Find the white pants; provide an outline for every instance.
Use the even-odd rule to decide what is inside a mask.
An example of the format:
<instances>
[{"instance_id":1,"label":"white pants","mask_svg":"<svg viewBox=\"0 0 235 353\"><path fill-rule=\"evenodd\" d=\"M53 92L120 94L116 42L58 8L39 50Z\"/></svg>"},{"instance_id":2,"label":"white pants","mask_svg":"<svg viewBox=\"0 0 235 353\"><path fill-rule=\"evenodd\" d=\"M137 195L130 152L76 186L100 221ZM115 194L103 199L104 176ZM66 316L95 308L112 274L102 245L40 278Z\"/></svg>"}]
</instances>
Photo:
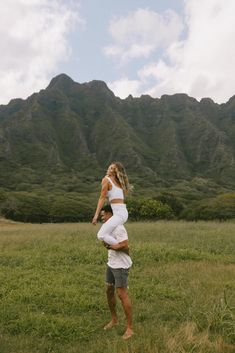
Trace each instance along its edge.
<instances>
[{"instance_id":1,"label":"white pants","mask_svg":"<svg viewBox=\"0 0 235 353\"><path fill-rule=\"evenodd\" d=\"M97 235L97 238L102 241L103 241L108 244L111 245L117 244L118 242L112 235L113 230L119 225L122 225L127 221L128 217L128 212L125 204L111 204L111 205L113 212L113 216L106 221L101 227Z\"/></svg>"}]
</instances>

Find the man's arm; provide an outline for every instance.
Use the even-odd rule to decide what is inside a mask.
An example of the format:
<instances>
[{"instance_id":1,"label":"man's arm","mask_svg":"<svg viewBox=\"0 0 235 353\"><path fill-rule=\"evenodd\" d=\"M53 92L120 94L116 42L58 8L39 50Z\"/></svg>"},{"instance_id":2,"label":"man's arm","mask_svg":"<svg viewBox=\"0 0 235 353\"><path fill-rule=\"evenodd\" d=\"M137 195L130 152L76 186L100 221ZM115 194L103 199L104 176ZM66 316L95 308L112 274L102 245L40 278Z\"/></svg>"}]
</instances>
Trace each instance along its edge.
<instances>
[{"instance_id":1,"label":"man's arm","mask_svg":"<svg viewBox=\"0 0 235 353\"><path fill-rule=\"evenodd\" d=\"M113 250L118 250L129 249L129 244L128 240L124 240L124 241L117 243L119 244L110 245L110 247L109 248Z\"/></svg>"},{"instance_id":2,"label":"man's arm","mask_svg":"<svg viewBox=\"0 0 235 353\"><path fill-rule=\"evenodd\" d=\"M119 243L114 245L110 245L104 242L103 243L105 247L109 250L121 251L127 254L128 256L129 254L129 245L128 240L125 240Z\"/></svg>"},{"instance_id":3,"label":"man's arm","mask_svg":"<svg viewBox=\"0 0 235 353\"><path fill-rule=\"evenodd\" d=\"M126 229L124 225L120 225L119 227L118 225L114 231L116 236L117 241L118 239L118 244L112 244L110 247L110 249L117 251L121 251L127 253L125 254L129 255L129 248L128 235Z\"/></svg>"}]
</instances>

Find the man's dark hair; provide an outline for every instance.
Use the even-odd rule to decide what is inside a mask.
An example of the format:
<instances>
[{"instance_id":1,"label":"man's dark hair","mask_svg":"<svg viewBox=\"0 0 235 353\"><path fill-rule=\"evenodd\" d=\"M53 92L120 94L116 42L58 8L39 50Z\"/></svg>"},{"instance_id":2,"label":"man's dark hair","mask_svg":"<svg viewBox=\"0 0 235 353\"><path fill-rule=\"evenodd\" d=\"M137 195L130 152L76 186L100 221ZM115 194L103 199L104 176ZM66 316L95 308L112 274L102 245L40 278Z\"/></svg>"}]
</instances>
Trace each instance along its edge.
<instances>
[{"instance_id":1,"label":"man's dark hair","mask_svg":"<svg viewBox=\"0 0 235 353\"><path fill-rule=\"evenodd\" d=\"M106 205L102 207L102 211L107 212L113 214L113 212L111 206L107 204L108 205Z\"/></svg>"}]
</instances>

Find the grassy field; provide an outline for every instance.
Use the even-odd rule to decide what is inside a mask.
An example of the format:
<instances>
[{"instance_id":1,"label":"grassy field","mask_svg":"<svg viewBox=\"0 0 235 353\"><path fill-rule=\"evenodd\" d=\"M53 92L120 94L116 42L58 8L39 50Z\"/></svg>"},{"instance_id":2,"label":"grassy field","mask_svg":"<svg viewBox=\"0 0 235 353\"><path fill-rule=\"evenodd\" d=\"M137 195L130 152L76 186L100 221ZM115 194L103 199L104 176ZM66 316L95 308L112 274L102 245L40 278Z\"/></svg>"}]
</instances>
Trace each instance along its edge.
<instances>
[{"instance_id":1,"label":"grassy field","mask_svg":"<svg viewBox=\"0 0 235 353\"><path fill-rule=\"evenodd\" d=\"M49 224L35 225L0 222L0 353L111 353L235 353L235 223L195 222L128 223L127 228L130 240L132 258L134 263L129 280L129 293L133 302L135 335L125 343L121 337L125 327L125 320L119 303L120 325L107 333L102 327L110 319L105 296L104 277L107 253L105 248L95 240L98 228L88 224Z\"/></svg>"}]
</instances>

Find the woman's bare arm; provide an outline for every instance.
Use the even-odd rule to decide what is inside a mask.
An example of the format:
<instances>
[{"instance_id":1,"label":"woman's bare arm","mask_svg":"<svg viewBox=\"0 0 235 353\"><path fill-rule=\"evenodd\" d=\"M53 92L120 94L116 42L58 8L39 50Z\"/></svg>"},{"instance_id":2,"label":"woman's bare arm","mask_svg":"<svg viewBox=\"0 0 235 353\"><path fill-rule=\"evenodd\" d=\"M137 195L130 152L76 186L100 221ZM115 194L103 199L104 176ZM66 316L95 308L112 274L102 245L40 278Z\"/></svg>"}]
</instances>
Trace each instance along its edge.
<instances>
[{"instance_id":1,"label":"woman's bare arm","mask_svg":"<svg viewBox=\"0 0 235 353\"><path fill-rule=\"evenodd\" d=\"M107 178L103 178L102 181L101 186L102 184L100 196L98 201L96 211L92 221L92 224L96 225L99 214L103 206L106 199L106 197L108 190L108 182Z\"/></svg>"}]
</instances>

